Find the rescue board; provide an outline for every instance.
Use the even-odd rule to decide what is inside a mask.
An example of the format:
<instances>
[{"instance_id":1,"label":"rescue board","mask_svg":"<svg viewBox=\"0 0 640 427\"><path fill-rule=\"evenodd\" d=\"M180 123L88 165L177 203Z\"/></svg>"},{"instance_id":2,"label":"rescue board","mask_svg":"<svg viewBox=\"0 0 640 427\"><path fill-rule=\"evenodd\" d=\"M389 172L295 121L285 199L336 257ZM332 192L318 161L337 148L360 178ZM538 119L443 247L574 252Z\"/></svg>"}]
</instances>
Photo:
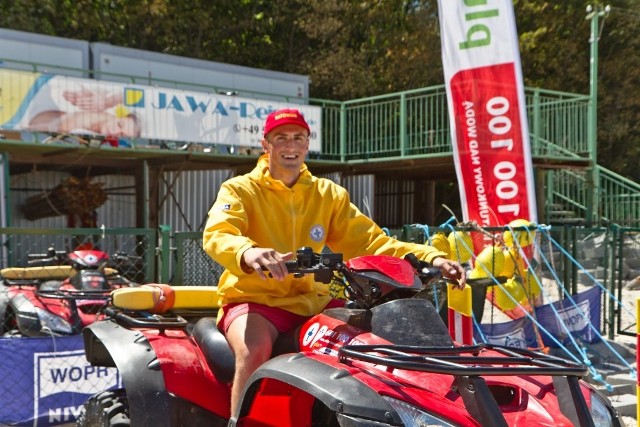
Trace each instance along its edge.
<instances>
[{"instance_id":1,"label":"rescue board","mask_svg":"<svg viewBox=\"0 0 640 427\"><path fill-rule=\"evenodd\" d=\"M219 308L218 301L217 287L213 286L172 286L165 284L146 284L138 287L117 289L112 292L112 304L116 307L129 310L136 310L147 311L155 313L162 313L172 309L212 309Z\"/></svg>"},{"instance_id":2,"label":"rescue board","mask_svg":"<svg viewBox=\"0 0 640 427\"><path fill-rule=\"evenodd\" d=\"M0 274L5 278L9 280L21 280L64 279L70 277L77 272L69 265L61 265L59 266L49 266L27 267L9 267L0 270Z\"/></svg>"}]
</instances>

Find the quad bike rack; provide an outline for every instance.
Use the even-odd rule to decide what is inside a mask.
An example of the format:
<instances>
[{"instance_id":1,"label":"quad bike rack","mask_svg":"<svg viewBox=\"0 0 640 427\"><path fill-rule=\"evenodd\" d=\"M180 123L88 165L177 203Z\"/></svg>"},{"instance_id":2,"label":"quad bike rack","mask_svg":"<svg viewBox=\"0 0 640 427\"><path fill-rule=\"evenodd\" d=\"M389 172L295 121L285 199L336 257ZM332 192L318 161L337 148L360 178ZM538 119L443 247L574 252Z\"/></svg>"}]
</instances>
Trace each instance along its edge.
<instances>
[{"instance_id":1,"label":"quad bike rack","mask_svg":"<svg viewBox=\"0 0 640 427\"><path fill-rule=\"evenodd\" d=\"M82 300L104 301L104 305L100 307L104 307L108 304L110 296L101 290L77 290L55 289L50 290L46 289L39 289L34 293L38 296L43 298L54 299L65 301L70 305L71 322L74 327L81 325L81 320L78 313L78 308L77 301Z\"/></svg>"},{"instance_id":2,"label":"quad bike rack","mask_svg":"<svg viewBox=\"0 0 640 427\"><path fill-rule=\"evenodd\" d=\"M137 328L146 328L157 329L161 332L168 330L185 329L190 323L189 318L196 318L216 316L218 309L208 310L196 309L175 311L160 314L143 311L129 311L111 307L108 307L104 310L106 315L127 326Z\"/></svg>"},{"instance_id":3,"label":"quad bike rack","mask_svg":"<svg viewBox=\"0 0 640 427\"><path fill-rule=\"evenodd\" d=\"M588 369L584 365L541 353L528 350L484 344L467 346L426 347L395 345L346 345L339 349L339 361L346 364L352 359L398 369L418 371L450 375L454 376L455 384L452 390L461 396L468 412L483 425L490 426L509 427L496 401L501 398L514 399L507 389L497 393L486 382L482 376L543 375L552 376L558 399L562 413L577 426L585 427L594 425L585 399L580 389L579 378L588 374ZM482 355L489 351L498 353L501 355Z\"/></svg>"},{"instance_id":4,"label":"quad bike rack","mask_svg":"<svg viewBox=\"0 0 640 427\"><path fill-rule=\"evenodd\" d=\"M172 316L148 313L144 312L137 312L134 314L111 308L106 308L105 313L117 321L136 328L151 328L160 330L161 332L167 329L185 329L189 322L181 316L178 315Z\"/></svg>"}]
</instances>

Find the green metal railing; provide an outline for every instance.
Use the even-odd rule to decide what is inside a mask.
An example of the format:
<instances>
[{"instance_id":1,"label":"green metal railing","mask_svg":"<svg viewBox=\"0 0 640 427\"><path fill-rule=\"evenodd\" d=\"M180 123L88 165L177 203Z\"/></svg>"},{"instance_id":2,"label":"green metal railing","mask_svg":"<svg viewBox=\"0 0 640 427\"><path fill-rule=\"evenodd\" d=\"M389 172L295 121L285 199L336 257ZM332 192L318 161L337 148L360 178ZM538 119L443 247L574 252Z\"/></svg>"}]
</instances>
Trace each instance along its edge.
<instances>
[{"instance_id":1,"label":"green metal railing","mask_svg":"<svg viewBox=\"0 0 640 427\"><path fill-rule=\"evenodd\" d=\"M640 185L602 167L598 166L599 176L600 201L601 217L610 222L629 227L636 227L640 226Z\"/></svg>"},{"instance_id":2,"label":"green metal railing","mask_svg":"<svg viewBox=\"0 0 640 427\"><path fill-rule=\"evenodd\" d=\"M547 194L546 198L549 204L554 206L553 212L547 209L544 220L547 224L556 218L551 217L554 212L562 218L585 218L587 211L587 178L584 171L580 171L565 169L560 169L556 170L548 170L546 176L546 190Z\"/></svg>"},{"instance_id":3,"label":"green metal railing","mask_svg":"<svg viewBox=\"0 0 640 427\"><path fill-rule=\"evenodd\" d=\"M532 154L534 156L556 157L589 158L590 154L588 136L589 97L585 95L579 95L547 90L527 88L525 94L527 108Z\"/></svg>"},{"instance_id":4,"label":"green metal railing","mask_svg":"<svg viewBox=\"0 0 640 427\"><path fill-rule=\"evenodd\" d=\"M450 155L452 151L445 85L431 87L348 101L341 103L323 100L311 100L312 104L321 106L323 110L323 146L321 158L353 162L368 161L375 158L382 159L417 156L424 157ZM588 128L589 96L537 89L525 88L532 155L548 158L590 158L587 138Z\"/></svg>"}]
</instances>

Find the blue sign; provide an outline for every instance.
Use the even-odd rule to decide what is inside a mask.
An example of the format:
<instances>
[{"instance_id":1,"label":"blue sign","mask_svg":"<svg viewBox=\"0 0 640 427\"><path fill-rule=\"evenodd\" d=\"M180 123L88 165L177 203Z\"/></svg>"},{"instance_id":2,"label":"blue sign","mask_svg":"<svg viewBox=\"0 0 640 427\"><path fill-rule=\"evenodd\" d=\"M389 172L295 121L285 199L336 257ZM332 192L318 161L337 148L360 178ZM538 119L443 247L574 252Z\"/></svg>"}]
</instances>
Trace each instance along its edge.
<instances>
[{"instance_id":1,"label":"blue sign","mask_svg":"<svg viewBox=\"0 0 640 427\"><path fill-rule=\"evenodd\" d=\"M594 343L600 340L599 335L601 323L601 290L597 286L572 296L572 301L567 298L557 302L539 307L535 311L537 321L559 342L564 345L570 342L570 335L584 343ZM556 343L550 339L549 335L541 331L541 335L545 346L557 347Z\"/></svg>"},{"instance_id":2,"label":"blue sign","mask_svg":"<svg viewBox=\"0 0 640 427\"><path fill-rule=\"evenodd\" d=\"M584 343L593 343L598 342L601 323L601 290L595 287L575 295L570 299L566 298L560 301L535 308L535 318L539 325L538 328L528 316L508 322L496 324L481 324L474 329L474 337L477 342L484 342L492 344L521 348L558 347L557 341L563 345L570 342L570 336ZM543 342L539 343L536 332L536 328Z\"/></svg>"},{"instance_id":3,"label":"blue sign","mask_svg":"<svg viewBox=\"0 0 640 427\"><path fill-rule=\"evenodd\" d=\"M75 422L83 403L91 396L101 391L120 386L121 382L117 369L91 366L85 359L82 336L48 338L0 338L0 375L2 379L0 383L0 425L33 426L53 426Z\"/></svg>"}]
</instances>

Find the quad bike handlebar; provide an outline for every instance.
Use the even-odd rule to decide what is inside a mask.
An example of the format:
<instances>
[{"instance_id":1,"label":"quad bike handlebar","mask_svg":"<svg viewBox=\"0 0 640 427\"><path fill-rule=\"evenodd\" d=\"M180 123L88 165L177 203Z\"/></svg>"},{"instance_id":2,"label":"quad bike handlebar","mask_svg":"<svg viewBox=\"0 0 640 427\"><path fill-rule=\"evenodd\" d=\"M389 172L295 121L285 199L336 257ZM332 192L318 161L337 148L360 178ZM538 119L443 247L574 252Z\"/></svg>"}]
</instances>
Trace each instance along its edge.
<instances>
[{"instance_id":1,"label":"quad bike handlebar","mask_svg":"<svg viewBox=\"0 0 640 427\"><path fill-rule=\"evenodd\" d=\"M403 258L408 261L416 271L417 276L423 284L423 285L427 285L435 282L443 278L442 273L438 268L434 267L429 263L425 261L418 259L413 253L409 253Z\"/></svg>"},{"instance_id":2,"label":"quad bike handlebar","mask_svg":"<svg viewBox=\"0 0 640 427\"><path fill-rule=\"evenodd\" d=\"M108 254L100 250L91 250L96 256L92 259L84 259L85 254L90 251L81 250L59 251L52 246L48 248L46 253L31 253L27 254L27 267L39 267L52 266L71 265L76 270L85 269L102 269L107 266L112 271L105 271L106 274L115 274L134 267L138 264L144 262L144 258L137 255L130 255L122 251L118 250L113 254Z\"/></svg>"},{"instance_id":3,"label":"quad bike handlebar","mask_svg":"<svg viewBox=\"0 0 640 427\"><path fill-rule=\"evenodd\" d=\"M27 254L27 266L31 267L46 266L51 266L60 265L68 263L67 252L65 251L58 251L53 247L49 247L46 253L33 253Z\"/></svg>"},{"instance_id":4,"label":"quad bike handlebar","mask_svg":"<svg viewBox=\"0 0 640 427\"><path fill-rule=\"evenodd\" d=\"M313 274L315 281L321 282L326 284L331 283L335 272L339 272L343 267L343 258L342 254L336 253L316 253L309 247L304 247L297 250L295 260L287 261L285 264L289 274L293 274L296 277L301 277L306 274ZM267 270L263 266L263 270Z\"/></svg>"},{"instance_id":5,"label":"quad bike handlebar","mask_svg":"<svg viewBox=\"0 0 640 427\"><path fill-rule=\"evenodd\" d=\"M404 260L410 264L414 276L413 283L400 284L391 278L385 278L385 272L355 268L351 265L351 261L343 263L343 255L339 253L315 253L310 247L303 247L297 250L295 259L285 263L289 273L297 277L307 274L313 274L315 281L327 284L332 283L341 283L344 287L347 298L356 306L363 308L370 308L379 303L384 302L385 298L396 290L404 293L405 297L409 294L415 294L429 285L442 279L442 274L440 269L434 267L429 263L419 260L412 252L405 256Z\"/></svg>"},{"instance_id":6,"label":"quad bike handlebar","mask_svg":"<svg viewBox=\"0 0 640 427\"><path fill-rule=\"evenodd\" d=\"M324 283L330 283L335 273L344 273L347 271L343 259L343 255L339 253L314 253L310 247L302 247L296 253L296 258L285 263L289 273L295 275L314 274L314 280ZM442 272L437 268L433 267L430 263L418 259L413 253L409 253L404 257L416 271L416 275L424 285L429 284L442 278Z\"/></svg>"}]
</instances>

